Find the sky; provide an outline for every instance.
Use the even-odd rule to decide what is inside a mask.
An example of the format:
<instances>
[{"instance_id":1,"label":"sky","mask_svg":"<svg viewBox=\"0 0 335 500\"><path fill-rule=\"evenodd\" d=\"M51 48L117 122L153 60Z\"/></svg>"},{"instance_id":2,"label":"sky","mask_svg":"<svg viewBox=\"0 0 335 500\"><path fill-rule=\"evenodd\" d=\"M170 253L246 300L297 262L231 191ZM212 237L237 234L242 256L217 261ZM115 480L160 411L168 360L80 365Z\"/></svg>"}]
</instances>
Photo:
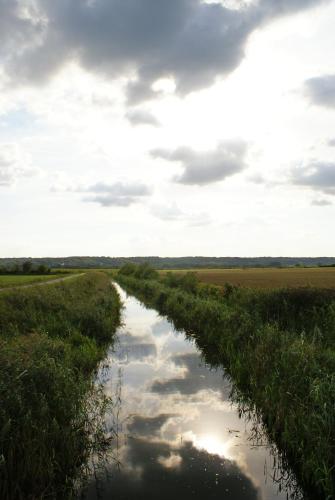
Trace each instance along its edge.
<instances>
[{"instance_id":1,"label":"sky","mask_svg":"<svg viewBox=\"0 0 335 500\"><path fill-rule=\"evenodd\" d=\"M128 256L150 255L171 256L335 256L334 220L335 212L335 1L326 0L56 0L0 0L0 257L89 255Z\"/></svg>"}]
</instances>

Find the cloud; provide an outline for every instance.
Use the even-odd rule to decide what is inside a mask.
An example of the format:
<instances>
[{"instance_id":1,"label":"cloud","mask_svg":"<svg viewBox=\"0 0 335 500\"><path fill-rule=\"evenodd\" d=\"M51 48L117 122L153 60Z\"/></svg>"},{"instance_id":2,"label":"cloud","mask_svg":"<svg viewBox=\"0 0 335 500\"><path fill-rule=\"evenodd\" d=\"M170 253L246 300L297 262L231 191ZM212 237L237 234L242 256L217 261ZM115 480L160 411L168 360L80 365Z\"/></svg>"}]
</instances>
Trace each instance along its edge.
<instances>
[{"instance_id":1,"label":"cloud","mask_svg":"<svg viewBox=\"0 0 335 500\"><path fill-rule=\"evenodd\" d=\"M5 144L0 144L0 186L9 186L15 183L19 178L26 177L30 177L36 175L39 171L31 166L30 158L20 150L17 144L7 143Z\"/></svg>"},{"instance_id":2,"label":"cloud","mask_svg":"<svg viewBox=\"0 0 335 500\"><path fill-rule=\"evenodd\" d=\"M136 109L134 110L130 110L126 115L126 117L132 125L136 126L139 125L149 125L157 127L160 126L160 123L156 117L150 112L146 110L142 109Z\"/></svg>"},{"instance_id":3,"label":"cloud","mask_svg":"<svg viewBox=\"0 0 335 500\"><path fill-rule=\"evenodd\" d=\"M247 144L242 141L227 141L220 144L215 150L202 152L197 152L190 148L184 147L179 148L173 151L158 149L151 151L151 155L155 158L159 158L174 162L180 162L184 168L184 172L173 180L178 183L192 185L203 185L217 182L242 171L247 167L245 160L247 149Z\"/></svg>"},{"instance_id":4,"label":"cloud","mask_svg":"<svg viewBox=\"0 0 335 500\"><path fill-rule=\"evenodd\" d=\"M184 212L174 203L169 205L154 205L151 210L151 214L163 221L184 222L192 226L201 226L210 224L211 220L208 214L202 212L197 214L194 213L188 214Z\"/></svg>"},{"instance_id":5,"label":"cloud","mask_svg":"<svg viewBox=\"0 0 335 500\"><path fill-rule=\"evenodd\" d=\"M132 360L142 361L153 356L157 356L157 349L155 344L150 341L150 337L144 336L143 337L133 336L128 332L119 335L118 338L119 345L117 351L113 354L119 361L127 364Z\"/></svg>"},{"instance_id":6,"label":"cloud","mask_svg":"<svg viewBox=\"0 0 335 500\"><path fill-rule=\"evenodd\" d=\"M85 197L82 201L97 203L104 207L109 207L113 206L120 207L127 207L138 202L145 197L149 196L151 192L150 188L143 184L139 183L134 183L124 184L119 182L114 184L106 184L101 182L84 189L82 188L76 189L76 191L90 193L94 195Z\"/></svg>"},{"instance_id":7,"label":"cloud","mask_svg":"<svg viewBox=\"0 0 335 500\"><path fill-rule=\"evenodd\" d=\"M152 417L147 417L138 415L133 416L131 423L128 424L128 430L132 436L137 435L144 437L144 436L153 437L154 435L158 435L164 425L172 418L178 416L177 414L162 414Z\"/></svg>"},{"instance_id":8,"label":"cloud","mask_svg":"<svg viewBox=\"0 0 335 500\"><path fill-rule=\"evenodd\" d=\"M293 184L303 186L309 187L315 190L323 192L327 194L335 195L335 163L329 162L313 162L303 168L297 168L293 170L292 177Z\"/></svg>"},{"instance_id":9,"label":"cloud","mask_svg":"<svg viewBox=\"0 0 335 500\"><path fill-rule=\"evenodd\" d=\"M331 206L332 204L329 200L323 199L316 199L318 200L313 200L311 204L312 204L312 206L322 207L327 206Z\"/></svg>"},{"instance_id":10,"label":"cloud","mask_svg":"<svg viewBox=\"0 0 335 500\"><path fill-rule=\"evenodd\" d=\"M327 142L327 145L330 147L335 147L335 138L331 138L333 139L329 139Z\"/></svg>"},{"instance_id":11,"label":"cloud","mask_svg":"<svg viewBox=\"0 0 335 500\"><path fill-rule=\"evenodd\" d=\"M0 0L0 29L3 45L6 49L5 67L13 82L39 83L45 81L68 63L74 61L88 71L106 76L110 79L127 78L127 93L129 102L136 103L161 95L151 88L159 79L168 78L174 80L177 94L182 95L210 86L218 76L226 76L238 67L244 56L245 47L250 34L263 25L280 16L292 13L324 3L330 0L260 0L254 3L244 3L241 8L230 8L218 2L207 3L200 0L86 0L80 1L58 0Z\"/></svg>"},{"instance_id":12,"label":"cloud","mask_svg":"<svg viewBox=\"0 0 335 500\"><path fill-rule=\"evenodd\" d=\"M164 394L179 393L185 395L191 395L203 390L211 390L221 392L223 398L228 400L230 390L224 382L222 373L218 371L211 371L201 360L197 353L190 353L185 354L179 354L171 357L171 359L175 364L185 369L185 373L183 377L173 378L166 380L155 380L152 385L151 389L153 393Z\"/></svg>"},{"instance_id":13,"label":"cloud","mask_svg":"<svg viewBox=\"0 0 335 500\"><path fill-rule=\"evenodd\" d=\"M98 486L103 499L116 498L127 498L128 500L158 498L162 500L168 500L177 495L185 500L194 500L194 498L204 498L211 500L222 498L226 500L233 500L240 498L247 500L259 500L262 496L259 488L242 468L236 462L215 454L211 454L203 449L196 448L191 442L179 440L178 444L156 439L152 440L145 436L141 438L133 437L127 440L127 445L124 451L125 456L123 460L126 466L119 468L116 473L111 469L107 481L100 478L89 483L87 488L88 496L94 498Z\"/></svg>"},{"instance_id":14,"label":"cloud","mask_svg":"<svg viewBox=\"0 0 335 500\"><path fill-rule=\"evenodd\" d=\"M305 81L305 90L307 95L312 103L319 106L330 108L335 108L335 74L332 74L311 78Z\"/></svg>"}]
</instances>

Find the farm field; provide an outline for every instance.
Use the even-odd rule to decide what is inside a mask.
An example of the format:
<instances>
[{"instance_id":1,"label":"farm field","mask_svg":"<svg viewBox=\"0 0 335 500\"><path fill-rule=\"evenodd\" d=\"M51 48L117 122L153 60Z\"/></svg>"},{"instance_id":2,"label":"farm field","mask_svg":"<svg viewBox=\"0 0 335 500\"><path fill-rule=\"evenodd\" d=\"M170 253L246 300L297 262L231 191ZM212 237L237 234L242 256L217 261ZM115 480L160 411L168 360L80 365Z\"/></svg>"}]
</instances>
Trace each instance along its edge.
<instances>
[{"instance_id":1,"label":"farm field","mask_svg":"<svg viewBox=\"0 0 335 500\"><path fill-rule=\"evenodd\" d=\"M64 274L58 274L54 275L0 275L0 289L4 288L13 287L24 285L27 285L55 280L67 276Z\"/></svg>"},{"instance_id":2,"label":"farm field","mask_svg":"<svg viewBox=\"0 0 335 500\"><path fill-rule=\"evenodd\" d=\"M177 273L195 272L201 282L222 286L228 283L233 285L254 288L261 288L265 289L287 287L303 287L310 286L320 288L335 288L335 268L330 267L328 268L272 268L228 269L212 269L176 270ZM164 274L168 271L162 271Z\"/></svg>"}]
</instances>

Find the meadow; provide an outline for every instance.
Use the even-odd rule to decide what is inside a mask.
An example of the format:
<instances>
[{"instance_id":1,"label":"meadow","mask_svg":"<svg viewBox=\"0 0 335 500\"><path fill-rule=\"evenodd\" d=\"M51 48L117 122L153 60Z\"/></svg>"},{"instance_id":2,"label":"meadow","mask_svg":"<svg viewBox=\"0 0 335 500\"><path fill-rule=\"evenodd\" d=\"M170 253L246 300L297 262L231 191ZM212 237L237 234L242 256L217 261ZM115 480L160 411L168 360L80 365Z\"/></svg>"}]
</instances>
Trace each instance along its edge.
<instances>
[{"instance_id":1,"label":"meadow","mask_svg":"<svg viewBox=\"0 0 335 500\"><path fill-rule=\"evenodd\" d=\"M56 273L58 274L40 275L0 275L0 290L3 288L7 288L16 287L24 285L29 285L33 284L42 283L55 280L61 278L65 277L67 275L64 273Z\"/></svg>"},{"instance_id":2,"label":"meadow","mask_svg":"<svg viewBox=\"0 0 335 500\"><path fill-rule=\"evenodd\" d=\"M83 478L89 458L94 451L98 453L107 445L102 426L103 417L108 401L94 383L94 373L108 346L112 343L115 330L119 324L121 306L119 297L108 276L103 273L91 273L45 286L40 286L3 291L0 297L0 498L4 500L35 500L45 498L72 498L78 483Z\"/></svg>"},{"instance_id":3,"label":"meadow","mask_svg":"<svg viewBox=\"0 0 335 500\"><path fill-rule=\"evenodd\" d=\"M222 287L199 283L195 273L178 274L170 273L161 275L146 266L127 265L118 273L117 280L128 292L133 294L149 306L154 307L171 321L177 329L183 329L195 342L211 365L221 365L230 376L235 387L235 400L239 402L242 411L247 411L263 423L269 437L279 449L283 460L295 473L308 498L329 499L335 498L335 472L334 468L335 438L335 417L334 402L335 380L335 290L316 288L282 288L269 290L234 286L229 283Z\"/></svg>"},{"instance_id":4,"label":"meadow","mask_svg":"<svg viewBox=\"0 0 335 500\"><path fill-rule=\"evenodd\" d=\"M178 273L195 272L198 278L201 282L214 285L223 286L227 283L237 286L265 289L269 289L287 287L305 287L307 286L321 288L335 288L335 267L319 267L311 268L295 267L293 268L251 268L229 269L212 269L174 270ZM171 271L159 271L163 274Z\"/></svg>"}]
</instances>

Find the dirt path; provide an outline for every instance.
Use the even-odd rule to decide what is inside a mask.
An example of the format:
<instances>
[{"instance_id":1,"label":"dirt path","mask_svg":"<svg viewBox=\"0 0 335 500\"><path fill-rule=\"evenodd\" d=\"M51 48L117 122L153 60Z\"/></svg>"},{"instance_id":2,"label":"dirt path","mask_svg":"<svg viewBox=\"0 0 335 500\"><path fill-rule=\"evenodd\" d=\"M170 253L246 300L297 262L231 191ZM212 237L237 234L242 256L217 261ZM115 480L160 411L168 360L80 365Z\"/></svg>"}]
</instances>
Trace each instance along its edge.
<instances>
[{"instance_id":1,"label":"dirt path","mask_svg":"<svg viewBox=\"0 0 335 500\"><path fill-rule=\"evenodd\" d=\"M86 273L79 273L81 274L76 274L60 278L52 279L51 279L47 281L37 282L28 284L18 285L7 287L0 288L0 292L8 291L16 289L30 288L32 287L50 285L48 284L53 284L75 278L77 278L84 275Z\"/></svg>"}]
</instances>

